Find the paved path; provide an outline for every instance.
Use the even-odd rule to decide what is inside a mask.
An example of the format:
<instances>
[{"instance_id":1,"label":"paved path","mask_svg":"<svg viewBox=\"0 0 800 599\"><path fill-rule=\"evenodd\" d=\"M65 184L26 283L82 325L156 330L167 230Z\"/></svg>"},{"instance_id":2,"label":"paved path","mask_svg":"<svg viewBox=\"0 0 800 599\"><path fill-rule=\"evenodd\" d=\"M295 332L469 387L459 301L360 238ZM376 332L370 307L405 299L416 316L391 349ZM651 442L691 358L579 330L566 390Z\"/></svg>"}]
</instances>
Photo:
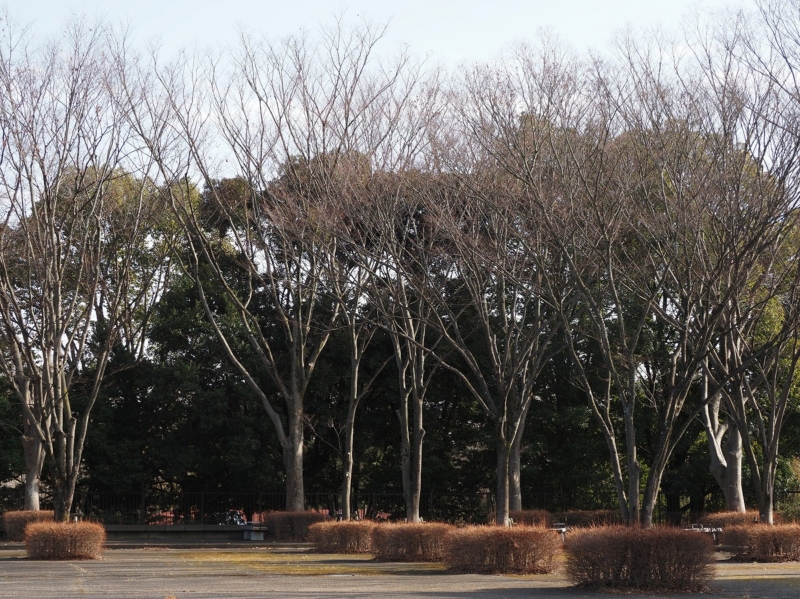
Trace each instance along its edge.
<instances>
[{"instance_id":1,"label":"paved path","mask_svg":"<svg viewBox=\"0 0 800 599\"><path fill-rule=\"evenodd\" d=\"M448 574L437 564L383 564L371 562L366 558L279 552L253 548L221 549L108 549L100 561L39 562L26 559L23 550L0 547L0 598L31 599L113 598L158 599L279 598L296 599L341 597L351 599L408 599L415 597L434 599L521 598L563 599L574 597L604 597L595 593L576 590L560 575L531 576L527 577L460 575ZM713 593L702 595L703 599L741 597L779 599L797 599L800 595L800 564L736 564L720 562ZM640 599L647 596L624 595L626 599ZM665 599L675 595L654 596Z\"/></svg>"}]
</instances>

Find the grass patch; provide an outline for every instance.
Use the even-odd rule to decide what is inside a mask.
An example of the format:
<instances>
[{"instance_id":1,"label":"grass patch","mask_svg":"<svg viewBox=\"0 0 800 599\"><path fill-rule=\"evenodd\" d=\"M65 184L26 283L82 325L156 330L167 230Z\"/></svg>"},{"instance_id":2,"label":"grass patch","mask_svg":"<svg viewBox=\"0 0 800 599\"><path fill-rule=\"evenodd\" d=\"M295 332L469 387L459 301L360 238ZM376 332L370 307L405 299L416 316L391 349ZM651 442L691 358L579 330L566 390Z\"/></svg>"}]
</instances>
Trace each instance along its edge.
<instances>
[{"instance_id":1,"label":"grass patch","mask_svg":"<svg viewBox=\"0 0 800 599\"><path fill-rule=\"evenodd\" d=\"M381 562L374 562L371 554L356 554L278 553L227 551L193 551L176 553L176 557L181 557L187 560L203 562L224 563L273 574L322 576L327 575L353 575L434 574L446 572L446 567L440 563L402 563L396 564Z\"/></svg>"}]
</instances>

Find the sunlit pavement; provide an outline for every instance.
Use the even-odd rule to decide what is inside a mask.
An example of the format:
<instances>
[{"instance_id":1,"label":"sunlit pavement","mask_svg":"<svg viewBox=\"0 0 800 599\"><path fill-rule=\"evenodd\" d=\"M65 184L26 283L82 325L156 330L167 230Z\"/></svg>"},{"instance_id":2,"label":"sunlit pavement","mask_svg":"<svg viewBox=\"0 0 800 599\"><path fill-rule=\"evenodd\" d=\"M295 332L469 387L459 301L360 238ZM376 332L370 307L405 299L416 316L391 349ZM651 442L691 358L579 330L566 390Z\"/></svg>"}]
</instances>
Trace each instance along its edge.
<instances>
[{"instance_id":1,"label":"sunlit pavement","mask_svg":"<svg viewBox=\"0 0 800 599\"><path fill-rule=\"evenodd\" d=\"M390 564L373 562L368 556L339 556L289 551L290 547L270 548L241 547L174 549L159 547L132 549L107 549L101 561L44 562L28 560L20 546L0 545L0 597L29 599L66 598L235 598L277 597L296 598L336 597L389 599L417 597L444 598L598 597L597 593L574 589L561 575L517 577L448 574L439 564ZM741 564L719 561L711 592L703 598L732 597L795 599L800 595L800 564ZM660 594L652 596L661 599L682 595ZM629 599L651 595L625 595Z\"/></svg>"}]
</instances>

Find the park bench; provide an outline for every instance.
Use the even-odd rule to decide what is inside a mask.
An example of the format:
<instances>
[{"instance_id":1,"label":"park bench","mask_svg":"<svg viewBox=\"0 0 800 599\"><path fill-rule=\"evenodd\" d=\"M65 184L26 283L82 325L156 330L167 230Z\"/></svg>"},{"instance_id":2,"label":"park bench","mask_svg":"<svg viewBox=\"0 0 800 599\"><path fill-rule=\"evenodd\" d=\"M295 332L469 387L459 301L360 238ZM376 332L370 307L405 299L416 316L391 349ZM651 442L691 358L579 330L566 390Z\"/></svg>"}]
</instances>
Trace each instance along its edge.
<instances>
[{"instance_id":1,"label":"park bench","mask_svg":"<svg viewBox=\"0 0 800 599\"><path fill-rule=\"evenodd\" d=\"M691 524L689 528L684 530L699 532L699 533L710 534L715 544L719 544L719 534L722 530L722 527L712 527L701 524Z\"/></svg>"},{"instance_id":2,"label":"park bench","mask_svg":"<svg viewBox=\"0 0 800 599\"><path fill-rule=\"evenodd\" d=\"M570 528L565 523L553 523L551 527L552 530L560 534L563 542L565 541L566 533Z\"/></svg>"},{"instance_id":3,"label":"park bench","mask_svg":"<svg viewBox=\"0 0 800 599\"><path fill-rule=\"evenodd\" d=\"M244 527L244 540L259 541L263 541L265 532L267 532L268 528L265 524L256 522L249 522Z\"/></svg>"}]
</instances>

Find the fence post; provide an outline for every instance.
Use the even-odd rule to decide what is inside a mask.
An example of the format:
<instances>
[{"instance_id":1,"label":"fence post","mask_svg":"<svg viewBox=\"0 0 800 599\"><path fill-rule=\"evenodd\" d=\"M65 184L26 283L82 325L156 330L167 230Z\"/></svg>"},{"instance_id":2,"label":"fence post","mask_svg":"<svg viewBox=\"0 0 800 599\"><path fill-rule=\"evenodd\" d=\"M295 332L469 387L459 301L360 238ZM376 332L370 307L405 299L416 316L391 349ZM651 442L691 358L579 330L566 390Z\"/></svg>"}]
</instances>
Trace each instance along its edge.
<instances>
[{"instance_id":1,"label":"fence post","mask_svg":"<svg viewBox=\"0 0 800 599\"><path fill-rule=\"evenodd\" d=\"M200 524L204 524L205 522L204 496L204 491L200 491Z\"/></svg>"}]
</instances>

